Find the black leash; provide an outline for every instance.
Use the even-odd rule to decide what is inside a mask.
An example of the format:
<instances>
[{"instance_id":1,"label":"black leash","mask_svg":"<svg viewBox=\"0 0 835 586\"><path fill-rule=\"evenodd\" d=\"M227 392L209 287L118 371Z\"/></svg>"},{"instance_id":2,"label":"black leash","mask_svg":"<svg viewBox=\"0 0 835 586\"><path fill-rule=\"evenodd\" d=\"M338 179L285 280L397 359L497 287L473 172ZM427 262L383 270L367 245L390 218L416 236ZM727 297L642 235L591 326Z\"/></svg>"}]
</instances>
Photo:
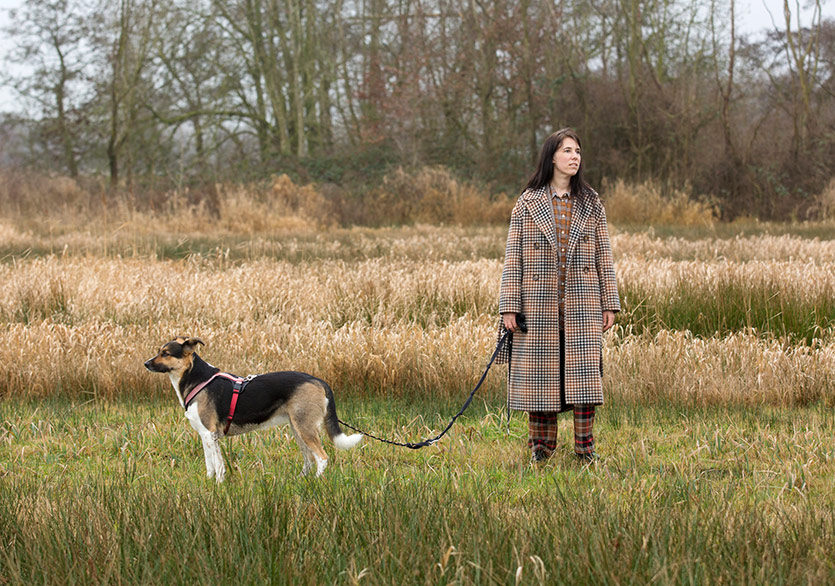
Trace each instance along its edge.
<instances>
[{"instance_id":1,"label":"black leash","mask_svg":"<svg viewBox=\"0 0 835 586\"><path fill-rule=\"evenodd\" d=\"M458 413L452 419L443 431L435 437L418 443L401 443L378 437L367 432L361 430L341 420L338 420L340 424L352 430L372 439L395 446L404 447L415 450L432 445L445 435L455 422L464 412L469 406L476 392L480 387L484 381L489 371L499 352L512 334L507 330L497 344L497 346L486 368L477 384ZM517 320L518 326L524 332L528 331L522 314L517 314Z\"/></svg>"}]
</instances>

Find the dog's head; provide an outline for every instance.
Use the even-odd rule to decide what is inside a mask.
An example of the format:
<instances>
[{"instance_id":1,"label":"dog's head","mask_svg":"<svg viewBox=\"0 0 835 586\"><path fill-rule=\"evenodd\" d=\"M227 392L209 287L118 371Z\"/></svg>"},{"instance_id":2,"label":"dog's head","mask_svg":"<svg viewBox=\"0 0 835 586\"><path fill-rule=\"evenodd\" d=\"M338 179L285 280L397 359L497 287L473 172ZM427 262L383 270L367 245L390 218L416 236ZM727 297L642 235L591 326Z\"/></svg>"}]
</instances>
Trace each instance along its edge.
<instances>
[{"instance_id":1,"label":"dog's head","mask_svg":"<svg viewBox=\"0 0 835 586\"><path fill-rule=\"evenodd\" d=\"M163 345L156 356L146 361L144 364L147 369L154 372L165 373L183 373L191 367L195 350L198 344L205 345L201 339L195 337L181 336Z\"/></svg>"}]
</instances>

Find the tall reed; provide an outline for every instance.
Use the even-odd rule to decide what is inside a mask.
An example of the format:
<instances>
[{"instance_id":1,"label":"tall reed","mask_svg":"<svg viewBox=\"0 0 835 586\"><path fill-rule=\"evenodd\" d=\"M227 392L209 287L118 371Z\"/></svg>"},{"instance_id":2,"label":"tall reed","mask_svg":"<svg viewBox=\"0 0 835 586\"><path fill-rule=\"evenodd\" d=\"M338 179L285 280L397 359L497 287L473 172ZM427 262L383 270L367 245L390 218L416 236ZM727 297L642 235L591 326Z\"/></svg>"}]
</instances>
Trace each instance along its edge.
<instances>
[{"instance_id":1,"label":"tall reed","mask_svg":"<svg viewBox=\"0 0 835 586\"><path fill-rule=\"evenodd\" d=\"M381 258L358 262L328 261L295 264L265 260L242 264L196 258L176 263L143 259L50 258L0 265L0 276L6 285L0 292L0 371L3 396L95 396L157 394L168 385L140 366L162 343L180 334L199 335L209 344L204 351L213 363L242 374L284 369L309 370L351 393L388 396L432 393L441 396L458 396L473 385L496 344L496 303L501 264L489 259L453 263ZM697 399L798 404L830 399L826 389L832 378L833 281L816 263L726 263L619 260L623 307L618 330L607 338L608 386L626 393L659 375L650 372L632 373L621 367L660 349L668 362L658 366L663 374L676 356L687 356L700 347L699 360L681 366L698 372L702 387L728 390ZM671 400L691 401L687 383L672 372L662 376ZM498 367L484 389L488 396L501 396L503 367ZM773 363L773 356L781 359L775 372L764 379L760 365Z\"/></svg>"}]
</instances>

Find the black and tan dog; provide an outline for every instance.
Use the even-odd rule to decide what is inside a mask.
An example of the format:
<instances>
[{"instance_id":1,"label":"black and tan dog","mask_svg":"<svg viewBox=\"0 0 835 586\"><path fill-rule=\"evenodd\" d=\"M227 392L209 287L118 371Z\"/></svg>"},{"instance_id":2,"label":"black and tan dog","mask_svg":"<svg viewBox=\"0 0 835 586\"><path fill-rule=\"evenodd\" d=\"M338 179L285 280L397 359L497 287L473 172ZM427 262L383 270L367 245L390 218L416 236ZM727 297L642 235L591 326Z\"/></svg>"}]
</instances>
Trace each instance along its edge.
<instances>
[{"instance_id":1,"label":"black and tan dog","mask_svg":"<svg viewBox=\"0 0 835 586\"><path fill-rule=\"evenodd\" d=\"M222 372L199 357L195 350L202 340L192 337L179 337L161 346L158 354L144 363L147 370L168 374L188 420L201 437L208 476L222 482L225 475L225 468L218 440L227 435L236 435L255 430L289 424L304 457L303 475L307 473L316 461L316 476L321 475L327 465L328 457L322 446L319 433L323 424L334 445L342 450L354 447L362 438L361 434L346 435L342 432L337 417L333 393L327 383L311 375L293 371L273 372L243 379Z\"/></svg>"}]
</instances>

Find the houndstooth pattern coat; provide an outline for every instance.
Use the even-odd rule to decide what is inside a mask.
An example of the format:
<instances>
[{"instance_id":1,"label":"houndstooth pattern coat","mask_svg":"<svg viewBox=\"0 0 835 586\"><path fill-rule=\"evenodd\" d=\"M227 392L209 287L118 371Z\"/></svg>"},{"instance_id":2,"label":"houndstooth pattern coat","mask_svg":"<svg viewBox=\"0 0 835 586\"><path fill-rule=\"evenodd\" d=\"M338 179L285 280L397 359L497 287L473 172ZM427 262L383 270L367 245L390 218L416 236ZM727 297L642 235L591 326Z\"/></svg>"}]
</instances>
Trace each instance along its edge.
<instances>
[{"instance_id":1,"label":"houndstooth pattern coat","mask_svg":"<svg viewBox=\"0 0 835 586\"><path fill-rule=\"evenodd\" d=\"M509 362L508 385L508 404L510 409L526 411L560 411L560 346L557 270L557 238L547 186L537 190L528 190L520 196L511 214L500 292L499 313L524 313L527 319L528 333L513 333L512 348L501 353L496 362ZM620 307L612 254L604 208L596 192L587 189L584 197L576 197L573 206L567 253L565 284L565 400L567 404L602 404L602 311L619 312Z\"/></svg>"}]
</instances>

